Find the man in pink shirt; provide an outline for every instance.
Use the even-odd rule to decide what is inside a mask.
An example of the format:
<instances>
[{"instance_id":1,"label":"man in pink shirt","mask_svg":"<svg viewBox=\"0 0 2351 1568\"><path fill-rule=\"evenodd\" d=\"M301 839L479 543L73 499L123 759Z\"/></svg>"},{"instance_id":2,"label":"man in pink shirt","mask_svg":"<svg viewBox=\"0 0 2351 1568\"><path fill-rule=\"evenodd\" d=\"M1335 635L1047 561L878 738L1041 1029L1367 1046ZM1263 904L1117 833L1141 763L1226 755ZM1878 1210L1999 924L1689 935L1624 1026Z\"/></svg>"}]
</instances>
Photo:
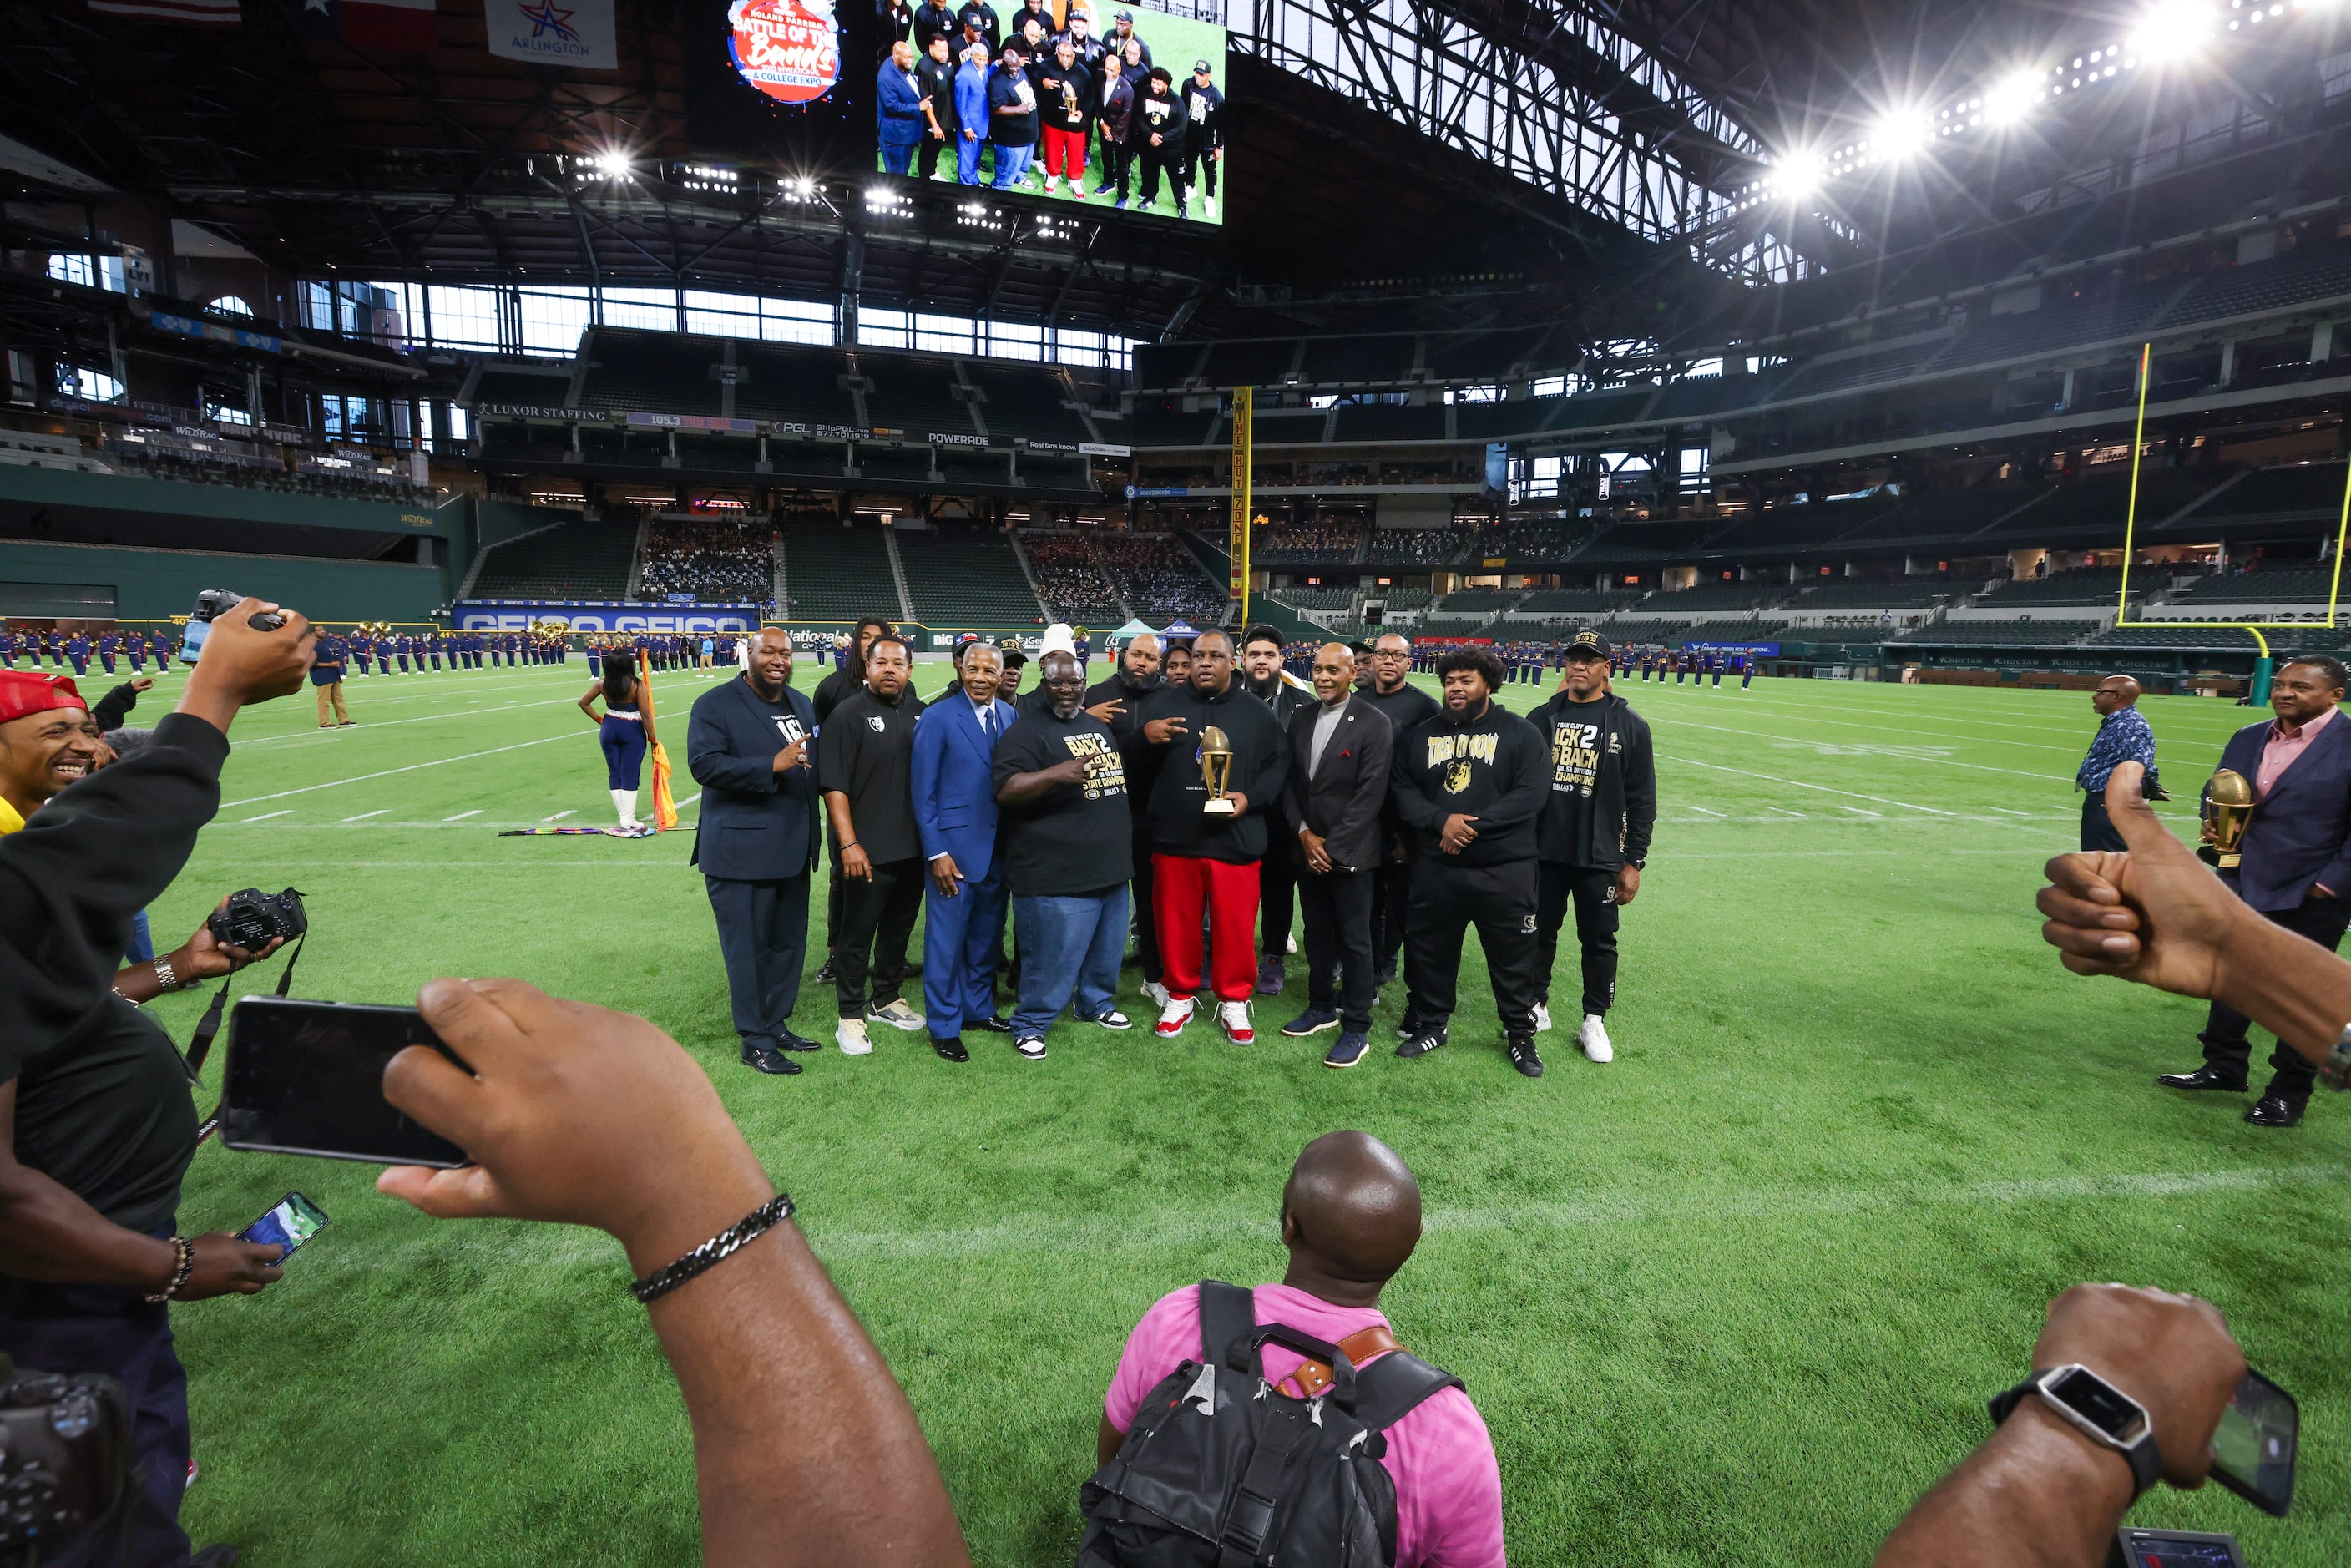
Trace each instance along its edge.
<instances>
[{"instance_id":1,"label":"man in pink shirt","mask_svg":"<svg viewBox=\"0 0 2351 1568\"><path fill-rule=\"evenodd\" d=\"M2241 864L2220 874L2247 904L2269 919L2333 950L2351 925L2351 730L2337 715L2346 688L2346 667L2331 655L2294 655L2278 671L2271 691L2275 721L2242 728L2227 743L2220 765L2252 781L2255 802L2240 846ZM2191 1072L2163 1074L2158 1082L2176 1090L2242 1092L2249 1085L2248 1018L2217 1001L2200 1036L2206 1061ZM2305 1057L2281 1043L2272 1055L2273 1078L2244 1119L2257 1127L2287 1129L2300 1122L2312 1092L2315 1069Z\"/></svg>"},{"instance_id":2,"label":"man in pink shirt","mask_svg":"<svg viewBox=\"0 0 2351 1568\"><path fill-rule=\"evenodd\" d=\"M1313 1141L1301 1154L1284 1189L1280 1229L1291 1258L1281 1284L1259 1286L1253 1293L1256 1322L1280 1325L1336 1346L1360 1367L1400 1348L1377 1303L1383 1288L1410 1257L1422 1231L1417 1180L1395 1152L1364 1132L1335 1132ZM1385 1429L1383 1463L1396 1494L1395 1568L1503 1568L1505 1558L1499 1468L1488 1431L1465 1391L1451 1385L1424 1398ZM1186 1362L1203 1358L1200 1285L1175 1291L1150 1307L1129 1337L1107 1393L1097 1459L1105 1467L1118 1454L1150 1391ZM1302 1398L1318 1391L1326 1377L1322 1366L1280 1343L1261 1349L1262 1375L1282 1394Z\"/></svg>"}]
</instances>

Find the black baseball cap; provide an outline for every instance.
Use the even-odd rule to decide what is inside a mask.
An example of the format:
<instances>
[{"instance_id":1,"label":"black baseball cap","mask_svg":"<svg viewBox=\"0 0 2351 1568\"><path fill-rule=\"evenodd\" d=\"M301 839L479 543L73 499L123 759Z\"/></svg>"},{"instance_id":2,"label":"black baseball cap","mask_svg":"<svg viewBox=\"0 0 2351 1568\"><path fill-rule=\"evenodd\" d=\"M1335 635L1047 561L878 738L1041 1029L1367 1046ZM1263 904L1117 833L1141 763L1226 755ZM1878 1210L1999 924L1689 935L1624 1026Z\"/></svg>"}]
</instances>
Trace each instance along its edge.
<instances>
[{"instance_id":1,"label":"black baseball cap","mask_svg":"<svg viewBox=\"0 0 2351 1568\"><path fill-rule=\"evenodd\" d=\"M1194 69L1195 74L1207 74L1211 72L1211 67L1208 61L1203 59L1196 61Z\"/></svg>"},{"instance_id":2,"label":"black baseball cap","mask_svg":"<svg viewBox=\"0 0 2351 1568\"><path fill-rule=\"evenodd\" d=\"M1133 12L1129 10L1121 10L1115 14L1114 20L1132 24L1135 19Z\"/></svg>"},{"instance_id":3,"label":"black baseball cap","mask_svg":"<svg viewBox=\"0 0 2351 1568\"><path fill-rule=\"evenodd\" d=\"M1595 630L1584 629L1576 632L1570 640L1565 650L1565 656L1572 658L1587 657L1604 659L1613 657L1614 648L1608 639Z\"/></svg>"}]
</instances>

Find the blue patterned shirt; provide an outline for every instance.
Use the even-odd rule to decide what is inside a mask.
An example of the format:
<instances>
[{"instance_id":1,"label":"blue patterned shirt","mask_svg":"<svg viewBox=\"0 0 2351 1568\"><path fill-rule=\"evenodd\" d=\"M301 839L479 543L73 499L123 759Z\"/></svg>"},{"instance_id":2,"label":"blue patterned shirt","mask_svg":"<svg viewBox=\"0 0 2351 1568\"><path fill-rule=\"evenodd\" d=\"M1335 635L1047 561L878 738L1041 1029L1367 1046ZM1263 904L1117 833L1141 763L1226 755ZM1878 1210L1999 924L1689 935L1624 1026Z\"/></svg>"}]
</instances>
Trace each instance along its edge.
<instances>
[{"instance_id":1,"label":"blue patterned shirt","mask_svg":"<svg viewBox=\"0 0 2351 1568\"><path fill-rule=\"evenodd\" d=\"M2135 706L2125 706L2105 716L2076 776L2076 785L2083 790L2094 793L2104 790L2116 765L2127 761L2140 762L2146 769L2145 788L2152 790L2157 782L2155 742L2149 724Z\"/></svg>"}]
</instances>

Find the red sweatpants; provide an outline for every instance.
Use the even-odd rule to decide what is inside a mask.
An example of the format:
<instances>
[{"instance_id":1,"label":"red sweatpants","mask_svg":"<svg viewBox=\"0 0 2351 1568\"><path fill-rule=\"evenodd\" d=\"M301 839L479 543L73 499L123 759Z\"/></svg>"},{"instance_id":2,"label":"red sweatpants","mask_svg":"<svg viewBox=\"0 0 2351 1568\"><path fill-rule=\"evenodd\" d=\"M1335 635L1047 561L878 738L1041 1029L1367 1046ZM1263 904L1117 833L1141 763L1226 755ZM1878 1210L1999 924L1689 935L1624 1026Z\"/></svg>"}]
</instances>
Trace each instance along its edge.
<instances>
[{"instance_id":1,"label":"red sweatpants","mask_svg":"<svg viewBox=\"0 0 2351 1568\"><path fill-rule=\"evenodd\" d=\"M1245 1001L1253 994L1257 977L1255 931L1259 901L1259 863L1235 864L1205 858L1176 857L1155 853L1153 857L1154 901L1165 988L1175 998L1196 997L1202 983L1202 915L1206 909L1215 965L1210 987L1218 1000Z\"/></svg>"},{"instance_id":2,"label":"red sweatpants","mask_svg":"<svg viewBox=\"0 0 2351 1568\"><path fill-rule=\"evenodd\" d=\"M1081 180L1085 172L1088 145L1088 134L1046 125L1042 130L1044 168L1049 176L1066 176L1073 182Z\"/></svg>"}]
</instances>

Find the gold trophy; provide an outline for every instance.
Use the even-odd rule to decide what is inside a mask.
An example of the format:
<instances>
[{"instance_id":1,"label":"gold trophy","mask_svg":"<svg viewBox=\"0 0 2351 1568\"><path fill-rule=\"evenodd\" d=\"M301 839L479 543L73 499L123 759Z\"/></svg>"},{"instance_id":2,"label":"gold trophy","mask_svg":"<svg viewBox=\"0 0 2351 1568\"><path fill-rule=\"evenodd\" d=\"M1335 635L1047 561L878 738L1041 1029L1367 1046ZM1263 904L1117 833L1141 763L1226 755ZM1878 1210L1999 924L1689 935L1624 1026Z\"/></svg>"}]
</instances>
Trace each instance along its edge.
<instances>
[{"instance_id":1,"label":"gold trophy","mask_svg":"<svg viewBox=\"0 0 2351 1568\"><path fill-rule=\"evenodd\" d=\"M1204 728L1197 751L1203 779L1209 795L1202 809L1205 815L1229 817L1237 815L1237 808L1229 794L1229 781L1234 755L1228 737L1219 727L1212 726Z\"/></svg>"},{"instance_id":2,"label":"gold trophy","mask_svg":"<svg viewBox=\"0 0 2351 1568\"><path fill-rule=\"evenodd\" d=\"M2252 786L2242 775L2226 768L2215 772L2205 790L2204 817L2213 832L2210 847L2214 852L2213 863L2220 869L2237 869L2241 862L2240 846L2254 805Z\"/></svg>"}]
</instances>

